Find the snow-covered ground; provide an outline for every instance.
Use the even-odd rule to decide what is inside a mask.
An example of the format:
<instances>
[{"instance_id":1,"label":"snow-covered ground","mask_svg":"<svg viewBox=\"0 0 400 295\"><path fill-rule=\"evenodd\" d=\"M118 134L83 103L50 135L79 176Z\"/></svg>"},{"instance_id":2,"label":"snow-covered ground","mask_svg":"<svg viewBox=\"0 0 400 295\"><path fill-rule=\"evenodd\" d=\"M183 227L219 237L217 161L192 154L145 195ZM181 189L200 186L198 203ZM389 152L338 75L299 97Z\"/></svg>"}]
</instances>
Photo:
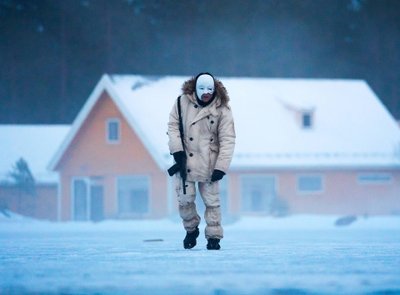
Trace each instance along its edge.
<instances>
[{"instance_id":1,"label":"snow-covered ground","mask_svg":"<svg viewBox=\"0 0 400 295\"><path fill-rule=\"evenodd\" d=\"M205 249L206 242L203 236L204 222L201 226L202 232L194 249L186 250L181 246L184 233L179 222L172 220L140 221L106 221L98 223L53 223L28 219L12 214L7 217L0 213L0 294L22 294L26 293L67 294L400 294L400 217L379 217L359 218L348 226L335 226L336 216L295 216L282 218L262 217L248 217L225 226L225 238L221 243L222 249L218 251L209 251Z\"/></svg>"}]
</instances>

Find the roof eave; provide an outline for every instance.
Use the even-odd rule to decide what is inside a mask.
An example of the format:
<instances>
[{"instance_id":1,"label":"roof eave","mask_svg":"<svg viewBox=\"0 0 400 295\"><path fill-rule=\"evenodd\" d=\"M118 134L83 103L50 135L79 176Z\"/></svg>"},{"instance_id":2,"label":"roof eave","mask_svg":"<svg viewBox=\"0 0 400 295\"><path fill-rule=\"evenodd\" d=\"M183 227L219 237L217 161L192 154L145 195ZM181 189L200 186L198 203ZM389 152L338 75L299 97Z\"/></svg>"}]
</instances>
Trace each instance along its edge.
<instances>
[{"instance_id":1,"label":"roof eave","mask_svg":"<svg viewBox=\"0 0 400 295\"><path fill-rule=\"evenodd\" d=\"M366 165L353 165L355 164L343 165L322 164L314 165L279 165L267 165L263 166L257 165L241 165L231 166L230 171L233 172L256 171L266 171L270 170L289 171L315 170L338 171L336 170L345 171L355 171L353 170L362 171L366 171L387 170L400 171L400 163L390 165L372 165L374 164Z\"/></svg>"}]
</instances>

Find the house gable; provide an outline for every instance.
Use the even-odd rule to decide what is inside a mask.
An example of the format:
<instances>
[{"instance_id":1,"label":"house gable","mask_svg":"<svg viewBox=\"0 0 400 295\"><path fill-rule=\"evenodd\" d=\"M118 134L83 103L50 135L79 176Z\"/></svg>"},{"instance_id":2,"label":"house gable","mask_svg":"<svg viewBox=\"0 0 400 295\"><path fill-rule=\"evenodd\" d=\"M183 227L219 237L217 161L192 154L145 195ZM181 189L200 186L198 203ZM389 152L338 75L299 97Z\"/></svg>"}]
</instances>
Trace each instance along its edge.
<instances>
[{"instance_id":1,"label":"house gable","mask_svg":"<svg viewBox=\"0 0 400 295\"><path fill-rule=\"evenodd\" d=\"M70 175L97 175L107 173L126 174L139 172L152 171L157 169L157 165L147 150L114 101L106 91L103 91L81 125L68 147L64 152L61 159L56 166L54 170L60 170ZM120 124L120 140L116 143L110 143L107 139L107 122L110 120L117 120Z\"/></svg>"},{"instance_id":2,"label":"house gable","mask_svg":"<svg viewBox=\"0 0 400 295\"><path fill-rule=\"evenodd\" d=\"M157 165L159 169L163 170L165 168L165 162L162 156L161 157L152 146L146 135L134 119L126 108L119 95L115 90L112 82L109 76L104 74L94 89L83 107L74 121L70 130L70 131L49 163L47 168L52 171L57 170L61 160L64 156L65 152L69 149L87 118L98 101L102 97L103 92L107 93L108 97L113 101L114 105L119 111L124 120L136 134L151 156L153 160Z\"/></svg>"}]
</instances>

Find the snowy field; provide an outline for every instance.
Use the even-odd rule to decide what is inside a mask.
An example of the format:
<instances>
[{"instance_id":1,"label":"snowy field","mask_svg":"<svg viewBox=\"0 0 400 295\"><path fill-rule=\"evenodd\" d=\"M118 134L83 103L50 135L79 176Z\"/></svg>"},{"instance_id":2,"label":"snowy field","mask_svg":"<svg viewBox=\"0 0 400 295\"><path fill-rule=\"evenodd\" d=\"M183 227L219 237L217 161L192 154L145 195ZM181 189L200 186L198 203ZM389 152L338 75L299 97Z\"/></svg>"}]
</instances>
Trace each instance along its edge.
<instances>
[{"instance_id":1,"label":"snowy field","mask_svg":"<svg viewBox=\"0 0 400 295\"><path fill-rule=\"evenodd\" d=\"M31 220L17 216L6 217L0 213L0 294L206 294L400 294L400 217L380 217L360 218L348 226L334 226L336 217L306 216L297 216L282 218L246 218L225 226L225 238L221 243L222 249L218 251L209 251L205 249L206 242L203 236L204 222L201 227L201 235L195 248L186 251L182 246L184 232L179 222L171 220L145 221L107 221L99 223L54 223Z\"/></svg>"}]
</instances>

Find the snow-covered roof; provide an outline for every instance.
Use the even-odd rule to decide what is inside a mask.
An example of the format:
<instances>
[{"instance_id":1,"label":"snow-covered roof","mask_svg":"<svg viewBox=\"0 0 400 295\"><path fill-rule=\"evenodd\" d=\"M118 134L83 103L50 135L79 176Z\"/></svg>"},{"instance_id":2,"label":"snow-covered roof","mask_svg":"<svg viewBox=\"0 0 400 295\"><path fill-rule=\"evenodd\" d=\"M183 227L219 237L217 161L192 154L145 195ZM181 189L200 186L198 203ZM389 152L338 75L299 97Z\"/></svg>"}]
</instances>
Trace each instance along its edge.
<instances>
[{"instance_id":1,"label":"snow-covered roof","mask_svg":"<svg viewBox=\"0 0 400 295\"><path fill-rule=\"evenodd\" d=\"M400 129L396 122L367 84L361 80L284 79L248 78L236 78L220 77L230 96L237 137L234 157L232 163L232 169L251 168L350 167L400 167ZM181 86L188 77L175 76L157 77L145 77L132 75L112 75L111 79L113 87L143 135L150 144L163 159L170 159L168 151L166 135L168 116L175 99L180 93ZM313 126L309 129L304 129L296 116L303 111L313 113Z\"/></svg>"},{"instance_id":2,"label":"snow-covered roof","mask_svg":"<svg viewBox=\"0 0 400 295\"><path fill-rule=\"evenodd\" d=\"M231 169L287 168L400 168L400 128L396 122L364 80L286 79L246 78L219 77L227 89L231 99L230 103L234 116L237 139L234 156ZM190 77L172 76L104 75L99 82L73 124L71 130L49 165L53 170L102 92L106 89L162 170L171 165L171 157L168 150L167 125L169 113L175 100L180 93L181 85ZM312 114L313 128L303 128L299 117L304 112Z\"/></svg>"},{"instance_id":3,"label":"snow-covered roof","mask_svg":"<svg viewBox=\"0 0 400 295\"><path fill-rule=\"evenodd\" d=\"M34 177L37 182L49 182L53 183L57 181L57 174L46 169L48 163L65 137L71 125L0 125L0 181L11 180L8 175L17 161L21 158L25 159Z\"/></svg>"}]
</instances>

